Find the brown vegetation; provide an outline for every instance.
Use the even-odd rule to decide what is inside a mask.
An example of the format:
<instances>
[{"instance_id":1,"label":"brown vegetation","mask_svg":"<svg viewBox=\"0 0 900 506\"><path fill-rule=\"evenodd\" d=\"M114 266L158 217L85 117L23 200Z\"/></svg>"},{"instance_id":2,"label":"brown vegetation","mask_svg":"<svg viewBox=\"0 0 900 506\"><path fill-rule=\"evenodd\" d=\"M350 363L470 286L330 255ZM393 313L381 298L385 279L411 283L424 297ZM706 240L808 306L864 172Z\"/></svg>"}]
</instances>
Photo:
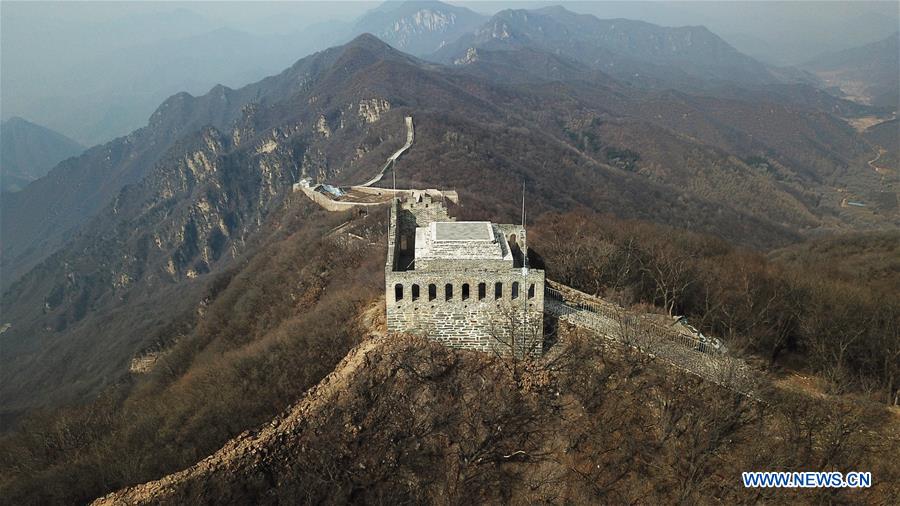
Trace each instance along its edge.
<instances>
[{"instance_id":1,"label":"brown vegetation","mask_svg":"<svg viewBox=\"0 0 900 506\"><path fill-rule=\"evenodd\" d=\"M357 218L348 229L364 241L343 234L330 236L328 231L349 218L350 214L328 214L301 200L282 211L270 243L212 281L196 322L175 342L162 343L169 346L149 374L110 388L95 401L68 409L32 414L19 422L19 429L0 439L0 496L15 504L79 503L123 486L150 480L184 467L207 455L240 432L268 420L326 375L362 335L352 317L380 291L380 247L385 219L375 214Z\"/></svg>"},{"instance_id":2,"label":"brown vegetation","mask_svg":"<svg viewBox=\"0 0 900 506\"><path fill-rule=\"evenodd\" d=\"M659 306L671 315L685 315L703 330L725 338L729 347L765 357L773 365L795 364L823 375L834 392L856 390L888 404L898 404L900 369L900 276L897 263L900 235L893 233L845 236L786 249L767 259L764 255L737 249L718 239L640 222L627 222L591 214L550 214L539 219L532 231L532 244L543 256L549 277L596 295L602 295L627 305L640 303Z\"/></svg>"},{"instance_id":3,"label":"brown vegetation","mask_svg":"<svg viewBox=\"0 0 900 506\"><path fill-rule=\"evenodd\" d=\"M897 420L876 404L835 394L823 399L774 390L757 402L657 363L648 358L570 332L560 348L538 361L448 350L427 340L394 336L371 349L349 375L336 370L342 385L297 419L289 411L247 444L240 438L203 464L203 473L179 474L134 496L144 500L172 503L253 502L327 503L600 502L697 502L712 498L728 502L789 501L883 501L896 495ZM0 442L1 493L15 503L80 502L125 486L156 479L197 462L246 429L264 424L324 377L368 330L354 318L380 291L384 215L357 216L345 230L329 232L350 217L292 203L275 218L271 242L211 284L204 311L162 355L150 374L113 390L89 405L33 416ZM895 387L886 382L898 364L889 354L893 313L878 313L872 303L894 308L875 284L870 293L837 275L811 276L812 268L737 250L718 240L649 224L583 214L548 214L531 227L532 243L541 253L550 277L625 303L657 304L674 313L687 313L705 329L726 337L729 346L773 357L779 363L798 356L832 380L833 393L873 385L870 393L881 402ZM741 470L872 470L876 486L868 491L746 491L740 483ZM831 283L858 287L854 292L829 291ZM865 334L837 331L860 327Z\"/></svg>"},{"instance_id":4,"label":"brown vegetation","mask_svg":"<svg viewBox=\"0 0 900 506\"><path fill-rule=\"evenodd\" d=\"M283 75L234 93L220 88L197 101L180 94L143 134L93 150L71 172L76 183L54 179L63 191L19 199L25 210L56 198L67 211L87 200L72 188L101 188L87 215L109 202L106 212L73 243L36 269L3 299L6 315L16 317L3 342L23 348L6 361L3 414L13 416L36 401L74 406L30 415L0 440L0 498L15 504L83 502L112 490L163 476L200 460L243 431L266 422L326 376L365 332L353 317L382 291L384 215L327 214L292 198L289 185L301 174L356 182L402 141L402 116L416 112L417 146L397 164L400 184L458 188L463 196L460 218L516 217L522 180L528 181L532 213L587 208L716 234L757 248L784 244L810 228L842 225L832 192L838 184L865 188L879 182L876 174L851 170L871 156L867 144L831 116L803 109L674 94L649 95L593 83L496 82L415 62L370 38L301 61ZM896 426L880 408L830 395L828 404L784 394L760 405L651 363L644 357L614 352L575 336L558 361L536 363L454 352L420 339L393 337L338 392L334 403L312 413L299 428L204 482L185 482L168 492L171 502L517 502L761 502L791 498L821 502L854 501L854 491L749 496L740 486L739 471L748 469L873 470L877 486L864 498L879 503L896 496ZM838 240L852 249L782 251L771 257L736 249L721 240L641 222L625 222L586 213L544 215L530 232L552 278L626 304L643 304L671 314L687 314L698 326L775 365L808 368L826 377L831 393L864 392L881 402L896 402L900 356L896 264L870 261L873 250L896 255L896 235L886 234L883 247L852 236ZM197 131L213 115L221 132L238 120L246 145L226 147L234 136L212 130L225 152L206 168L215 183L184 186L182 195L154 200L194 172L186 156L207 144ZM27 219L15 226L27 241L5 241L19 249L44 244L28 263L44 256L85 216L67 212L48 232ZM379 123L367 126L343 113L375 95L394 105ZM135 351L160 356L146 376L120 379ZM219 233L197 234L199 219L225 223L231 244ZM260 158L256 143L277 135L284 140L276 151ZM170 284L155 281L169 257L180 263ZM119 180L100 183L111 172L143 182L118 193ZM154 251L152 234L169 234L168 251ZM330 134L294 127L319 124L322 117ZM216 107L220 94L233 96L227 108ZM336 234L330 231L352 217L351 226ZM216 257L228 247L238 258ZM199 251L209 246L212 264ZM199 213L212 200L214 212Z\"/></svg>"},{"instance_id":5,"label":"brown vegetation","mask_svg":"<svg viewBox=\"0 0 900 506\"><path fill-rule=\"evenodd\" d=\"M525 364L518 379L502 358L471 352L451 350L421 337L389 336L355 352L320 387L269 426L244 437L185 472L105 498L105 503L199 504L221 502L265 504L469 504L473 503L638 504L756 503L884 502L896 496L898 470L890 455L899 449L895 421L879 407L811 400L799 395L775 394L772 403L760 403L675 371L633 351L617 349L577 334L567 334L561 353ZM760 469L783 470L835 470L872 469L876 484L870 490L747 490L742 487L740 472Z\"/></svg>"}]
</instances>

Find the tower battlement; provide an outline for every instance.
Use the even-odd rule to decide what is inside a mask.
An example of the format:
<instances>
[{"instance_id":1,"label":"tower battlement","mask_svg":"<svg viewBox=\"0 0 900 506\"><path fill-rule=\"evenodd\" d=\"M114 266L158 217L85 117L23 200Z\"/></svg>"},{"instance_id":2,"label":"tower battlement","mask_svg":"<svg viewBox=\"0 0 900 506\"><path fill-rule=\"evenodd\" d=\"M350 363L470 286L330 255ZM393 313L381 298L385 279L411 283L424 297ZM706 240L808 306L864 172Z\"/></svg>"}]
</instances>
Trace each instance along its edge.
<instances>
[{"instance_id":1,"label":"tower battlement","mask_svg":"<svg viewBox=\"0 0 900 506\"><path fill-rule=\"evenodd\" d=\"M516 355L540 353L543 340L544 271L527 267L527 236L524 226L483 221L457 221L449 215L443 203L426 193L415 193L407 198L392 200L387 258L385 267L387 327L389 331L421 334L452 347Z\"/></svg>"}]
</instances>

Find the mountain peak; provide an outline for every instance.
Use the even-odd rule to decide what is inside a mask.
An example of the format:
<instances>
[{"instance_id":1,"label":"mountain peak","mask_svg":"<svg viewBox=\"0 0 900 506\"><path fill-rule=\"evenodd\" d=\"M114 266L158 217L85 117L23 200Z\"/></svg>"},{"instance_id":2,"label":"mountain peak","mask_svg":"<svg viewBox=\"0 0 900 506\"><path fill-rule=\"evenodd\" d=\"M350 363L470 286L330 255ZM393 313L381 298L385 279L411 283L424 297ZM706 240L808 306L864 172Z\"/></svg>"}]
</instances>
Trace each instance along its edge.
<instances>
[{"instance_id":1,"label":"mountain peak","mask_svg":"<svg viewBox=\"0 0 900 506\"><path fill-rule=\"evenodd\" d=\"M431 53L443 46L452 42L479 25L486 18L464 7L451 5L436 1L409 1L405 2L388 2L367 13L356 22L355 30L359 32L370 32L389 44L405 52L419 56Z\"/></svg>"},{"instance_id":2,"label":"mountain peak","mask_svg":"<svg viewBox=\"0 0 900 506\"><path fill-rule=\"evenodd\" d=\"M574 12L567 9L561 5L553 5L534 10L536 12L544 14L569 15L579 15Z\"/></svg>"},{"instance_id":3,"label":"mountain peak","mask_svg":"<svg viewBox=\"0 0 900 506\"><path fill-rule=\"evenodd\" d=\"M27 124L31 125L33 123L19 116L12 116L2 121L3 126L23 125Z\"/></svg>"},{"instance_id":4,"label":"mountain peak","mask_svg":"<svg viewBox=\"0 0 900 506\"><path fill-rule=\"evenodd\" d=\"M30 182L43 176L59 162L84 150L83 146L59 132L17 116L12 116L2 122L0 130L0 190L5 191L17 191L23 188Z\"/></svg>"},{"instance_id":5,"label":"mountain peak","mask_svg":"<svg viewBox=\"0 0 900 506\"><path fill-rule=\"evenodd\" d=\"M357 47L369 49L392 50L392 48L386 43L371 33L362 33L343 46L346 48L352 48Z\"/></svg>"},{"instance_id":6,"label":"mountain peak","mask_svg":"<svg viewBox=\"0 0 900 506\"><path fill-rule=\"evenodd\" d=\"M363 33L344 45L341 52L341 58L353 58L362 57L369 60L390 59L409 59L408 55L396 49L371 33Z\"/></svg>"},{"instance_id":7,"label":"mountain peak","mask_svg":"<svg viewBox=\"0 0 900 506\"><path fill-rule=\"evenodd\" d=\"M398 8L416 8L420 9L425 8L439 8L456 9L457 7L435 0L409 0L401 2Z\"/></svg>"},{"instance_id":8,"label":"mountain peak","mask_svg":"<svg viewBox=\"0 0 900 506\"><path fill-rule=\"evenodd\" d=\"M471 35L441 49L434 57L440 61L452 62L464 57L469 48L499 49L531 46L547 52L561 54L620 79L663 80L671 82L686 80L709 80L761 84L778 80L764 65L741 53L703 26L679 27L665 27L645 22L626 19L600 19L590 14L579 14L560 6L550 6L534 10L509 9L498 12Z\"/></svg>"}]
</instances>

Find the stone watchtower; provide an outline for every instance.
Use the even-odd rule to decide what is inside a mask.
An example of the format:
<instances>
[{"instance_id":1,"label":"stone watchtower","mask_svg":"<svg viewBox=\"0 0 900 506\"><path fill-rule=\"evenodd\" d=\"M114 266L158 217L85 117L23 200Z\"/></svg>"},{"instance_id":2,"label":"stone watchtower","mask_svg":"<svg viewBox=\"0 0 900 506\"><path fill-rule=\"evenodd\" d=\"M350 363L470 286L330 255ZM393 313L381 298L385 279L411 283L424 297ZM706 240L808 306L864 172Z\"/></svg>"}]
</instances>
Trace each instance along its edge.
<instances>
[{"instance_id":1,"label":"stone watchtower","mask_svg":"<svg viewBox=\"0 0 900 506\"><path fill-rule=\"evenodd\" d=\"M387 259L385 268L387 329L392 332L407 332L423 335L452 347L519 355L540 354L543 341L543 315L544 271L527 267L526 231L523 226L485 222L462 222L450 217L444 205L425 192L415 192L403 202L398 197L392 201Z\"/></svg>"}]
</instances>

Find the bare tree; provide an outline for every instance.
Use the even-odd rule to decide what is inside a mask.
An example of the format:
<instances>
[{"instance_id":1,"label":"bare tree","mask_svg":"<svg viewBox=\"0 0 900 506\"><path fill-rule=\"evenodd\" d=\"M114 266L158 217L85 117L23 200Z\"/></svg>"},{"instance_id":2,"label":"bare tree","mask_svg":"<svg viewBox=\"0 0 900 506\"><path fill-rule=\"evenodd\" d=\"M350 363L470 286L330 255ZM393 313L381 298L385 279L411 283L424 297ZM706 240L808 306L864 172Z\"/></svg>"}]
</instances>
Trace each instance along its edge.
<instances>
[{"instance_id":1,"label":"bare tree","mask_svg":"<svg viewBox=\"0 0 900 506\"><path fill-rule=\"evenodd\" d=\"M686 252L682 251L668 241L660 240L651 246L647 254L641 260L641 271L649 278L654 289L655 296L662 304L668 314L674 316L675 307L683 295L694 282L695 276L691 271L693 262Z\"/></svg>"},{"instance_id":2,"label":"bare tree","mask_svg":"<svg viewBox=\"0 0 900 506\"><path fill-rule=\"evenodd\" d=\"M543 344L543 314L530 308L524 304L519 304L513 301L506 301L500 305L497 316L490 320L489 333L493 343L492 349L495 355L503 359L502 363L508 368L517 384L521 383L522 368L525 362L530 362L541 355Z\"/></svg>"}]
</instances>

